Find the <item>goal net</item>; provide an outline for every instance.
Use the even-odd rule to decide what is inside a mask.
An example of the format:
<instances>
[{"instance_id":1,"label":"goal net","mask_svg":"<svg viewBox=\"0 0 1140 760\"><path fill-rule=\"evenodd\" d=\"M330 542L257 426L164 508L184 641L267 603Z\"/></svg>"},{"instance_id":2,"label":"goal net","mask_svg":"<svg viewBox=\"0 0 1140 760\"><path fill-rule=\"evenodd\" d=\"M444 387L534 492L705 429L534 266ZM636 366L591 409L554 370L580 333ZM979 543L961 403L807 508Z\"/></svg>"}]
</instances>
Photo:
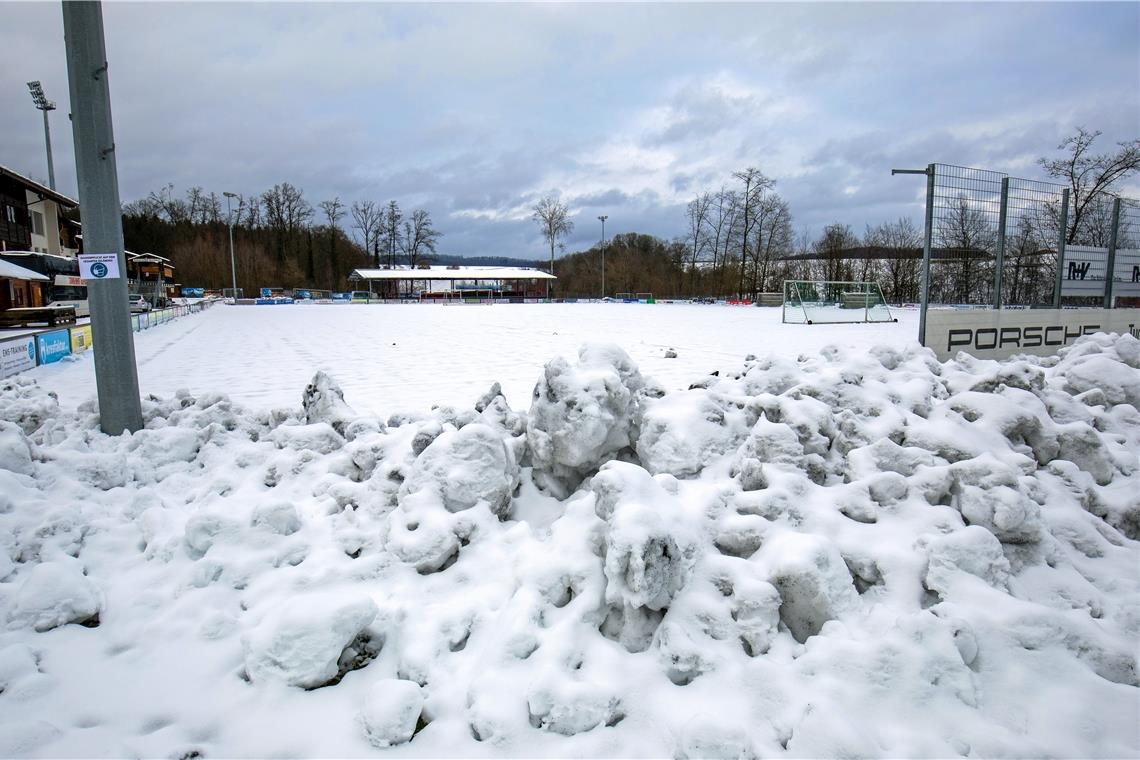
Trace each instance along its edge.
<instances>
[{"instance_id":1,"label":"goal net","mask_svg":"<svg viewBox=\"0 0 1140 760\"><path fill-rule=\"evenodd\" d=\"M886 303L879 285L874 282L857 282L814 280L785 280L784 285L783 322L801 324L887 322L898 321L892 315Z\"/></svg>"}]
</instances>

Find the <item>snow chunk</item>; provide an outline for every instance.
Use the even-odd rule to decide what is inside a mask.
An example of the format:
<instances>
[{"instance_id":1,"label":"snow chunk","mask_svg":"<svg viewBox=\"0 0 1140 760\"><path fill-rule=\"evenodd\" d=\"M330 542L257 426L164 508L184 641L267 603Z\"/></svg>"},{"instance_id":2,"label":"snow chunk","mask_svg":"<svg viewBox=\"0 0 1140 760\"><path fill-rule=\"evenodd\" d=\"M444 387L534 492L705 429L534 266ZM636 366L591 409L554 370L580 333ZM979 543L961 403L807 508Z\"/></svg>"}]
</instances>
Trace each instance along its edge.
<instances>
[{"instance_id":1,"label":"snow chunk","mask_svg":"<svg viewBox=\"0 0 1140 760\"><path fill-rule=\"evenodd\" d=\"M979 525L987 529L1003 543L1025 543L1040 540L1042 533L1042 528L1039 505L1031 500L1025 493L1008 486L997 486L986 488L970 485L962 485L958 500L958 507L966 521L972 525Z\"/></svg>"},{"instance_id":2,"label":"snow chunk","mask_svg":"<svg viewBox=\"0 0 1140 760\"><path fill-rule=\"evenodd\" d=\"M26 475L33 475L33 466L29 444L23 430L16 423L0 420L0 468Z\"/></svg>"},{"instance_id":3,"label":"snow chunk","mask_svg":"<svg viewBox=\"0 0 1140 760\"><path fill-rule=\"evenodd\" d=\"M590 487L598 496L596 511L608 524L605 539L605 573L607 580L606 601L657 611L664 609L684 585L697 558L699 533L694 517L677 497L668 491L644 469L628 463L610 462L592 479Z\"/></svg>"},{"instance_id":4,"label":"snow chunk","mask_svg":"<svg viewBox=\"0 0 1140 760\"><path fill-rule=\"evenodd\" d=\"M33 567L16 591L9 617L9 628L31 627L41 632L70 623L88 623L97 619L101 605L95 586L83 573L79 563L58 561L41 563Z\"/></svg>"},{"instance_id":5,"label":"snow chunk","mask_svg":"<svg viewBox=\"0 0 1140 760\"><path fill-rule=\"evenodd\" d=\"M578 361L574 366L561 357L548 361L534 390L532 403L527 422L527 436L536 472L553 480L552 485L568 491L578 485L583 477L636 441L640 406L638 393L646 384L632 359L620 348L613 345L587 344L580 349Z\"/></svg>"},{"instance_id":6,"label":"snow chunk","mask_svg":"<svg viewBox=\"0 0 1140 760\"><path fill-rule=\"evenodd\" d=\"M284 502L278 502L267 504L262 504L255 508L252 520L253 527L261 528L277 534L286 536L297 532L301 528L302 524L296 509L292 504Z\"/></svg>"},{"instance_id":7,"label":"snow chunk","mask_svg":"<svg viewBox=\"0 0 1140 760\"><path fill-rule=\"evenodd\" d=\"M367 740L376 748L385 748L407 742L412 738L423 709L425 699L421 687L413 681L395 679L383 679L369 686L358 716Z\"/></svg>"},{"instance_id":8,"label":"snow chunk","mask_svg":"<svg viewBox=\"0 0 1140 760\"><path fill-rule=\"evenodd\" d=\"M329 424L341 435L345 435L347 424L358 416L354 410L345 403L343 389L328 375L322 371L318 371L303 392L302 401L305 421L310 424L321 422Z\"/></svg>"},{"instance_id":9,"label":"snow chunk","mask_svg":"<svg viewBox=\"0 0 1140 760\"><path fill-rule=\"evenodd\" d=\"M458 430L450 430L439 435L423 451L416 460L411 473L402 486L400 491L404 495L427 489L438 491L448 512L457 512L472 508L482 502L496 515L504 517L509 511L511 497L519 481L519 467L514 455L499 433L483 423L471 423Z\"/></svg>"},{"instance_id":10,"label":"snow chunk","mask_svg":"<svg viewBox=\"0 0 1140 760\"><path fill-rule=\"evenodd\" d=\"M368 596L345 596L316 592L295 595L270 612L243 637L247 670L254 680L275 680L294 686L312 689L326 684L338 674L338 660L343 652L377 616L378 608Z\"/></svg>"},{"instance_id":11,"label":"snow chunk","mask_svg":"<svg viewBox=\"0 0 1140 760\"><path fill-rule=\"evenodd\" d=\"M551 678L548 682L533 689L528 696L528 709L532 726L568 736L588 731L602 724L613 725L624 717L620 699L601 686L587 682Z\"/></svg>"},{"instance_id":12,"label":"snow chunk","mask_svg":"<svg viewBox=\"0 0 1140 760\"><path fill-rule=\"evenodd\" d=\"M1101 390L1109 403L1113 405L1127 403L1140 409L1140 374L1136 369L1114 359L1107 354L1083 355L1074 356L1071 352L1057 369L1057 373L1064 377L1067 390L1075 395L1096 388Z\"/></svg>"},{"instance_id":13,"label":"snow chunk","mask_svg":"<svg viewBox=\"0 0 1140 760\"><path fill-rule=\"evenodd\" d=\"M713 460L736 449L747 436L751 425L757 420L755 412L748 414L743 403L733 404L730 400L715 396L702 388L670 394L647 405L636 449L643 466L652 473L669 473L679 478L694 477Z\"/></svg>"},{"instance_id":14,"label":"snow chunk","mask_svg":"<svg viewBox=\"0 0 1140 760\"><path fill-rule=\"evenodd\" d=\"M1003 554L1001 544L991 532L979 526L969 526L962 529L924 541L928 557L928 567L925 574L925 584L928 589L943 594L948 591L955 577L964 572L977 577L992 587L1004 591L1009 580L1010 564Z\"/></svg>"},{"instance_id":15,"label":"snow chunk","mask_svg":"<svg viewBox=\"0 0 1140 760\"><path fill-rule=\"evenodd\" d=\"M784 533L766 542L759 555L781 597L780 618L800 643L819 633L825 623L858 606L858 596L852 577L837 547L822 536L793 533Z\"/></svg>"}]
</instances>

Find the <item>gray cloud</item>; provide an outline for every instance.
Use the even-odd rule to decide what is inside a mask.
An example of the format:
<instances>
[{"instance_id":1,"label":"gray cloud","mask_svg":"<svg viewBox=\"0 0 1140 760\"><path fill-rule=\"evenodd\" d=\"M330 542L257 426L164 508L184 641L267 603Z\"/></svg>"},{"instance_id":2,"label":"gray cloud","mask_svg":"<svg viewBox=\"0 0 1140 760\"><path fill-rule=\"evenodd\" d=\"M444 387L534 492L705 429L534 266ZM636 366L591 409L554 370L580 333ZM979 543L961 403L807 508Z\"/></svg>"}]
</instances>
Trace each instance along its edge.
<instances>
[{"instance_id":1,"label":"gray cloud","mask_svg":"<svg viewBox=\"0 0 1140 760\"><path fill-rule=\"evenodd\" d=\"M837 4L628 5L172 4L104 4L122 196L135 199L166 184L254 192L288 179L311 198L390 200L431 210L445 235L442 250L449 253L542 256L543 244L526 210L542 193L557 192L583 215L568 248L592 246L598 212L611 215L606 231L645 231L668 238L682 232L684 203L696 193L731 181L732 170L754 164L778 180L777 189L790 201L797 228L842 221L857 228L916 210L915 183L889 177L889 168L942 160L1037 176L1034 161L1078 125L1104 130L1103 146L1140 135L1140 12L1135 4ZM40 114L31 107L24 82L39 78L61 109L51 116L60 189L75 193L60 6L3 2L0 32L0 111L6 115L0 163L45 178ZM1082 39L1081 54L1060 56L1076 39Z\"/></svg>"}]
</instances>

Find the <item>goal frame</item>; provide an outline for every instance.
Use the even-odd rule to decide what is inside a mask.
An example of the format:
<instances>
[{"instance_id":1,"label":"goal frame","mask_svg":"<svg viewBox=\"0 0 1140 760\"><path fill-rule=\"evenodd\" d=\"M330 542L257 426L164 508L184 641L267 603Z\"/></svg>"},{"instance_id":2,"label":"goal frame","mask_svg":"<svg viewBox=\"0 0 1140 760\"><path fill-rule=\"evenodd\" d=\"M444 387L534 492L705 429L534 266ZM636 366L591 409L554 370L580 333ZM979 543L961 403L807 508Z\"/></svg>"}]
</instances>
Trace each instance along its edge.
<instances>
[{"instance_id":1,"label":"goal frame","mask_svg":"<svg viewBox=\"0 0 1140 760\"><path fill-rule=\"evenodd\" d=\"M791 280L785 280L783 286L782 324L844 324L898 322L897 318L892 315L878 283L873 281Z\"/></svg>"}]
</instances>

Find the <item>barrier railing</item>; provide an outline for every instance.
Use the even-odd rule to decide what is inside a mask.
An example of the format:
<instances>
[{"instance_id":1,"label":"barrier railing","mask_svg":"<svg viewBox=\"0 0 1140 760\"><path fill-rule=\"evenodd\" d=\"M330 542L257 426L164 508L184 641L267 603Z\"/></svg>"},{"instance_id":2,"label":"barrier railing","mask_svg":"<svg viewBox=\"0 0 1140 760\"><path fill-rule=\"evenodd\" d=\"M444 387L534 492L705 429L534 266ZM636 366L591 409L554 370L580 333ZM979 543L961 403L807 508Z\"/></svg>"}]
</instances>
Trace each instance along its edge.
<instances>
[{"instance_id":1,"label":"barrier railing","mask_svg":"<svg viewBox=\"0 0 1140 760\"><path fill-rule=\"evenodd\" d=\"M93 344L91 324L56 328L48 328L8 338L0 334L0 379L40 366L57 362L69 355L80 353L91 348ZM210 300L188 305L179 305L132 315L132 326L135 333L184 316L202 311L214 305L215 301Z\"/></svg>"}]
</instances>

